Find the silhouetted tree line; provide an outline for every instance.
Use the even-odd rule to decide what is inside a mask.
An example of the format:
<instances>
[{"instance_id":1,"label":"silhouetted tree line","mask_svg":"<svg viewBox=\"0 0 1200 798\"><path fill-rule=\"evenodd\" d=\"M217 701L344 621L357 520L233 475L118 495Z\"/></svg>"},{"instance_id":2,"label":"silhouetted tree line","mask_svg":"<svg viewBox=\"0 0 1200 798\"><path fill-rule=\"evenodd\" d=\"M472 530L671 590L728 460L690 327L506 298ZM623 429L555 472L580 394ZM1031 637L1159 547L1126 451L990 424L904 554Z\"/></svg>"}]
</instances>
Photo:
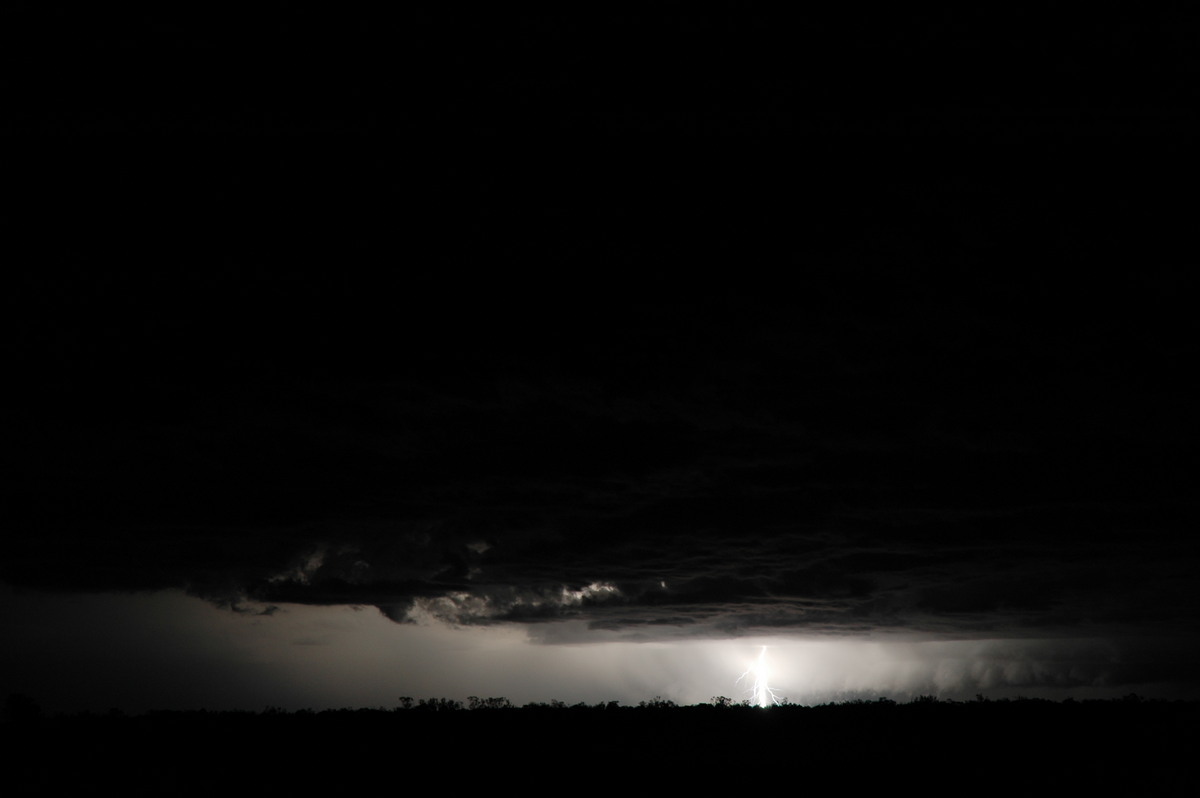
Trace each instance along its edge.
<instances>
[{"instance_id":1,"label":"silhouetted tree line","mask_svg":"<svg viewBox=\"0 0 1200 798\"><path fill-rule=\"evenodd\" d=\"M260 712L245 710L155 710L140 716L130 716L118 708L111 708L102 714L86 711L74 714L47 715L33 698L23 693L12 693L6 699L0 721L9 726L80 719L86 721L102 718L108 720L134 719L138 717L246 717L378 715L396 712L441 713L452 712L568 710L578 712L648 710L704 711L714 709L747 709L778 712L824 710L839 708L860 708L995 705L1077 707L1125 707L1134 706L1186 708L1190 711L1200 711L1200 701L1149 699L1132 692L1120 698L1077 700L1069 697L1061 701L1022 696L991 699L978 693L972 701L963 701L926 694L916 695L904 702L883 696L873 699L857 698L811 705L793 704L784 698L777 706L759 707L747 700L738 700L722 695L713 696L710 701L685 706L659 696L627 706L615 700L594 703L580 702L569 704L559 699L515 705L507 697L489 697L469 696L465 702L445 697L414 698L410 696L400 696L395 707L310 709L290 710L269 704Z\"/></svg>"},{"instance_id":2,"label":"silhouetted tree line","mask_svg":"<svg viewBox=\"0 0 1200 798\"><path fill-rule=\"evenodd\" d=\"M506 698L471 696L467 700L401 697L393 707L288 710L271 705L260 711L187 711L46 713L28 696L9 697L0 724L0 745L7 755L0 776L0 793L58 792L115 783L158 794L229 791L230 771L214 764L239 761L238 792L254 789L346 789L349 764L446 774L458 787L492 785L497 775L523 772L544 782L570 785L611 773L638 773L648 787L731 789L744 785L747 761L802 772L806 789L892 788L918 765L922 780L934 773L947 784L976 785L980 778L1005 789L1026 789L1046 778L1073 789L1125 788L1133 794L1180 794L1179 785L1197 781L1200 770L1192 767L1200 718L1200 702L1151 700L1132 695L1116 700L1053 701L1029 698L952 701L924 695L905 700L875 697L808 706L795 704L757 708L721 695L706 703L683 705L658 697L627 706L615 701L569 704L559 699L516 706Z\"/></svg>"}]
</instances>

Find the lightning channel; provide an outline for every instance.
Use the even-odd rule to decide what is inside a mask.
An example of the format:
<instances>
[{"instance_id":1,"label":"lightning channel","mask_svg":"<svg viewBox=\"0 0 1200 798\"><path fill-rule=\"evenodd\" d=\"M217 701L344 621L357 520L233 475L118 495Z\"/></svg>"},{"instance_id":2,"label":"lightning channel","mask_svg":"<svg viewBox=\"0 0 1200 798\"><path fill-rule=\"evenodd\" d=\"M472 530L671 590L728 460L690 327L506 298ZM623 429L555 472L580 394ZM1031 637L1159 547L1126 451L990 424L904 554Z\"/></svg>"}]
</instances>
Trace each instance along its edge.
<instances>
[{"instance_id":1,"label":"lightning channel","mask_svg":"<svg viewBox=\"0 0 1200 798\"><path fill-rule=\"evenodd\" d=\"M769 684L769 666L767 660L767 646L763 645L757 658L750 666L737 680L735 684L749 683L750 703L761 707L772 705L782 705L783 700Z\"/></svg>"}]
</instances>

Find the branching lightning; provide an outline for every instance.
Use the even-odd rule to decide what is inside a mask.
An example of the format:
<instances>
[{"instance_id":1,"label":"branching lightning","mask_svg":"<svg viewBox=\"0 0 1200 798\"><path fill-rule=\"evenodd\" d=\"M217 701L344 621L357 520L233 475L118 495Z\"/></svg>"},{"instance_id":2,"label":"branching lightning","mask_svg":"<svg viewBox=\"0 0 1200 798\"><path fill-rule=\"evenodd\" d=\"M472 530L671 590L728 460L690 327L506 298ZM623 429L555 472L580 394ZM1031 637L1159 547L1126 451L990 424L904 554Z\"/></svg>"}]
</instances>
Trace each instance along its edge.
<instances>
[{"instance_id":1,"label":"branching lightning","mask_svg":"<svg viewBox=\"0 0 1200 798\"><path fill-rule=\"evenodd\" d=\"M769 686L769 667L767 661L767 646L763 645L761 649L759 656L737 680L735 684L741 684L745 681L750 683L749 693L751 703L760 707L765 707L772 704L781 706L783 699Z\"/></svg>"}]
</instances>

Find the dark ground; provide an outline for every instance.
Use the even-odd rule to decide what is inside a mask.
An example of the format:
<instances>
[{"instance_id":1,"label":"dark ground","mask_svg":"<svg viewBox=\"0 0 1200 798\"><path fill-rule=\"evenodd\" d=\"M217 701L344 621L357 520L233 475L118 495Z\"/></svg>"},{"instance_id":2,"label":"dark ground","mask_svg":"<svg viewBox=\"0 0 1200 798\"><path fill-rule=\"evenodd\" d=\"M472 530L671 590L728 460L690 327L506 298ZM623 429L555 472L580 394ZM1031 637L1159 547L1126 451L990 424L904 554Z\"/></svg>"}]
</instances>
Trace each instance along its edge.
<instances>
[{"instance_id":1,"label":"dark ground","mask_svg":"<svg viewBox=\"0 0 1200 798\"><path fill-rule=\"evenodd\" d=\"M1062 703L1028 700L969 702L866 703L768 708L652 705L640 707L532 706L508 709L437 711L340 710L315 713L160 712L131 718L119 715L8 719L4 726L5 785L22 793L87 788L138 794L243 794L268 790L336 791L485 789L507 787L587 793L614 789L851 791L912 787L935 794L1123 790L1146 794L1181 794L1198 781L1193 758L1198 707L1195 703L1141 701L1133 697L1121 701Z\"/></svg>"}]
</instances>

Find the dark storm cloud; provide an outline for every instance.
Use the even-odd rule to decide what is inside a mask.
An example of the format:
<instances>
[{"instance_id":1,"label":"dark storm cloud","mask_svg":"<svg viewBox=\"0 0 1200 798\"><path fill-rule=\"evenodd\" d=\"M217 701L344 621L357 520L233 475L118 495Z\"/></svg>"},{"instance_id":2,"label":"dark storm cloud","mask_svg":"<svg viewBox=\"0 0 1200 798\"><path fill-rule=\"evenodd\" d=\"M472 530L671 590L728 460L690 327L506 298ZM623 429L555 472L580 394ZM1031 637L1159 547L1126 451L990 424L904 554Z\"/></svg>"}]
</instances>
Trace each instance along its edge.
<instances>
[{"instance_id":1,"label":"dark storm cloud","mask_svg":"<svg viewBox=\"0 0 1200 798\"><path fill-rule=\"evenodd\" d=\"M348 209L330 207L346 186L277 164L264 203L247 190L268 182L178 174L196 194L179 212L139 203L133 226L114 210L74 236L46 235L63 261L122 251L135 261L183 263L175 273L40 273L17 282L6 303L12 385L4 422L6 535L0 578L20 586L127 591L179 586L228 606L292 603L377 605L394 621L423 615L463 623L578 619L599 629L715 633L787 630L921 629L956 633L1090 625L1193 624L1200 613L1191 581L1197 431L1188 374L1196 354L1186 281L1171 276L1100 290L1093 274L1042 269L1078 242L1058 233L1121 220L1140 193L1081 205L1082 188L1054 197L1040 217L1015 208L1020 192L911 183L876 193L849 176L778 163L661 167L662 196L637 192L634 170L612 171L599 154L583 189L529 171L497 174L485 209L466 167L425 179L430 196L391 205L381 191ZM742 264L781 261L795 265L788 280L747 271L753 292L729 287ZM45 202L71 221L107 200L97 191ZM648 286L644 265L659 258L688 266L688 279ZM561 282L496 266L501 258L547 266L573 265ZM761 175L786 173L797 199L764 191ZM972 271L928 267L995 251L996 259ZM346 260L417 266L372 277ZM863 246L895 265L861 265ZM495 267L478 282L461 265ZM296 268L251 268L258 258ZM1032 251L1038 268L1013 266Z\"/></svg>"},{"instance_id":2,"label":"dark storm cloud","mask_svg":"<svg viewBox=\"0 0 1200 798\"><path fill-rule=\"evenodd\" d=\"M177 586L236 608L245 602L378 605L393 621L429 617L460 624L584 619L598 630L661 628L661 633L728 634L772 628L827 632L890 628L956 632L1195 621L1199 612L1188 574L1195 546L1178 528L1195 512L1180 496L1170 448L1144 418L1103 418L1105 407L1076 407L1105 377L1033 388L1006 381L1074 359L1109 356L1090 346L1034 348L1030 334L1006 316L974 324L957 311L935 324L853 310L814 325L796 324L776 305L722 303L694 308L637 307L623 330L570 328L570 347L537 351L504 341L475 374L437 365L405 378L385 364L378 379L327 380L307 385L223 382L165 402L122 393L120 415L85 407L80 417L37 416L25 430L17 487L20 532L9 541L3 578L15 584L82 589L147 589ZM488 325L495 313L478 318L421 316L426 323ZM1121 386L1104 385L1145 411L1147 399ZM1069 390L1069 397L1028 399L1033 390ZM978 375L947 375L947 356ZM371 358L392 356L390 348L372 343ZM987 349L990 338L1018 353Z\"/></svg>"}]
</instances>

